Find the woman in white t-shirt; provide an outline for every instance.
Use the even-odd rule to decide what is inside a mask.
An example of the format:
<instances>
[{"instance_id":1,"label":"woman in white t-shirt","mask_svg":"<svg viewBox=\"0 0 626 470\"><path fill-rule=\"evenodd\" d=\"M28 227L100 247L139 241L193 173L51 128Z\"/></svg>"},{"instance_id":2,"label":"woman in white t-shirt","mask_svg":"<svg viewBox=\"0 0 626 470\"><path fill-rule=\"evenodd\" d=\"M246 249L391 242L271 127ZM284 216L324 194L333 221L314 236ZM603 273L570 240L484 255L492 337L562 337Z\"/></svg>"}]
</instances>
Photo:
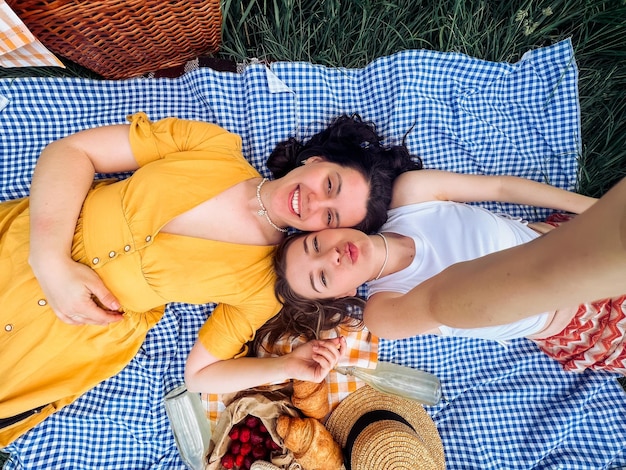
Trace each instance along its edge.
<instances>
[{"instance_id":1,"label":"woman in white t-shirt","mask_svg":"<svg viewBox=\"0 0 626 470\"><path fill-rule=\"evenodd\" d=\"M579 222L566 224L584 232L590 244L580 241L576 231L562 227L548 236L539 238L547 226L523 223L458 201L495 200L550 207L575 213L586 211L596 200L518 178L458 175L424 170L414 177L410 175L397 181L388 221L378 234L369 235L353 230L330 230L294 236L284 243L276 258L279 281L277 291L285 306L283 311L300 311L301 325L282 325L282 331L300 332L335 326L344 320L346 308L358 303L354 296L359 285L367 281L370 291L363 317L367 328L378 336L393 339L428 333L502 340L524 337L532 339L549 355L561 362L566 369L579 371L590 368L626 371L623 332L626 325L626 297L579 305L580 301L599 298L606 292L616 296L626 291L626 284L613 279L610 289L604 287L602 269L591 283L585 281L590 257L595 257L592 222L618 214L626 199L613 196L614 203L604 203ZM611 250L612 256L625 248L607 234L596 251ZM571 263L571 271L554 266L550 258L575 258L580 255L580 261ZM279 315L264 330L271 331L277 329L283 315ZM572 282L581 283L580 289L570 284L568 274L573 274ZM614 234L626 228L613 223ZM626 267L620 266L615 270L626 276ZM491 253L500 253L493 266L492 257ZM533 259L527 259L525 250L532 252ZM515 248L514 255L501 255ZM533 270L524 268L525 264L533 265Z\"/></svg>"}]
</instances>

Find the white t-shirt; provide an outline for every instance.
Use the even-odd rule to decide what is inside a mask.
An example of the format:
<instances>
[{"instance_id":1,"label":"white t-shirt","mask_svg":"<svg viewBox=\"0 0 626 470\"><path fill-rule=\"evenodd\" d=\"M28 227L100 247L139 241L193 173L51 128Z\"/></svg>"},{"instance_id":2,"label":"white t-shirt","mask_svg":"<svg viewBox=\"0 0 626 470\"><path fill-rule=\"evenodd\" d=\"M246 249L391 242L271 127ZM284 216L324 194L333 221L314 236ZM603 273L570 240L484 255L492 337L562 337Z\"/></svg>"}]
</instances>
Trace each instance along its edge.
<instances>
[{"instance_id":1,"label":"white t-shirt","mask_svg":"<svg viewBox=\"0 0 626 470\"><path fill-rule=\"evenodd\" d=\"M461 203L442 201L432 201L404 206L390 210L387 223L381 228L380 232L393 232L410 237L414 240L416 253L412 263L403 270L368 283L370 296L378 292L387 291L405 293L417 285L437 274L452 264L473 259L527 242L537 237L537 233L531 229L522 221L495 214L482 208ZM505 340L527 336L542 330L551 314L544 313L509 324L473 329L462 329L440 326L441 334L448 336L465 336L499 340Z\"/></svg>"}]
</instances>

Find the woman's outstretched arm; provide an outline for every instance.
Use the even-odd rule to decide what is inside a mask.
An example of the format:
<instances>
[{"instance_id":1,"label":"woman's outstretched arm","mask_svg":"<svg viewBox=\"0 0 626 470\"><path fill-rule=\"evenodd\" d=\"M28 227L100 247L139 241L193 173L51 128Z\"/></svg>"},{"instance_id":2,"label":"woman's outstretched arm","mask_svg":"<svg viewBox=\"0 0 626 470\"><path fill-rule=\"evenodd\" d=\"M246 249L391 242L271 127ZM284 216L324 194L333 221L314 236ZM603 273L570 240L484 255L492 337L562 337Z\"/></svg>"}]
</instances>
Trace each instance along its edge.
<instances>
[{"instance_id":1,"label":"woman's outstretched arm","mask_svg":"<svg viewBox=\"0 0 626 470\"><path fill-rule=\"evenodd\" d=\"M596 199L552 186L527 179L513 176L497 175L472 175L430 169L403 173L394 182L393 198L391 208L415 203L438 200L446 201L467 202L495 201L549 208L575 213L582 213L595 203Z\"/></svg>"},{"instance_id":2,"label":"woman's outstretched arm","mask_svg":"<svg viewBox=\"0 0 626 470\"><path fill-rule=\"evenodd\" d=\"M259 358L253 357L244 357L226 360L220 360L209 353L198 340L188 356L185 371L185 380L188 390L196 392L213 393L230 393L270 383L281 382L291 379L297 379L315 382L321 382L337 363L345 352L347 347L345 337L309 341L296 348L291 352L283 356Z\"/></svg>"},{"instance_id":3,"label":"woman's outstretched arm","mask_svg":"<svg viewBox=\"0 0 626 470\"><path fill-rule=\"evenodd\" d=\"M105 324L122 318L115 310L120 306L93 270L72 260L71 251L73 237L82 205L97 172L105 173L135 170L138 166L130 149L128 125L116 125L85 130L49 144L42 153L36 165L31 186L30 205L30 254L29 261L50 305L62 321L73 324ZM93 300L92 296L96 297L104 308L100 308Z\"/></svg>"},{"instance_id":4,"label":"woman's outstretched arm","mask_svg":"<svg viewBox=\"0 0 626 470\"><path fill-rule=\"evenodd\" d=\"M599 299L618 296L626 293L626 179L624 179L584 213L553 231L528 243L467 262L454 265L403 295L392 295L367 304L365 321L367 326L368 308L372 319L377 308L383 308L392 318L387 318L386 322L400 322L405 328L404 335L417 334L442 324L459 328L471 328L510 323L522 318ZM385 336L383 331L373 331L376 335Z\"/></svg>"}]
</instances>

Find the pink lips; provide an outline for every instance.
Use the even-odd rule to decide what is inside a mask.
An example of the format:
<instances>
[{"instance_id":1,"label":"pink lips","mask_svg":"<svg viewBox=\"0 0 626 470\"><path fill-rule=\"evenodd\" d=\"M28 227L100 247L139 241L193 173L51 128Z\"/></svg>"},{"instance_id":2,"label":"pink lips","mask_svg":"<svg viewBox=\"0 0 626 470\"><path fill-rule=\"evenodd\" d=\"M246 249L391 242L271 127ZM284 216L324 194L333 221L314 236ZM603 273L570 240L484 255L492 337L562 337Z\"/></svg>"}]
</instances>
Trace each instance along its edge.
<instances>
[{"instance_id":1,"label":"pink lips","mask_svg":"<svg viewBox=\"0 0 626 470\"><path fill-rule=\"evenodd\" d=\"M289 211L294 215L297 217L301 218L302 208L302 196L300 191L300 193L298 202L300 215L294 210L293 205L293 200L297 191L299 191L300 187L299 185L289 194L288 207Z\"/></svg>"},{"instance_id":2,"label":"pink lips","mask_svg":"<svg viewBox=\"0 0 626 470\"><path fill-rule=\"evenodd\" d=\"M352 243L348 242L346 248L347 253L348 253L352 263L354 264L357 260L359 256L358 248Z\"/></svg>"}]
</instances>

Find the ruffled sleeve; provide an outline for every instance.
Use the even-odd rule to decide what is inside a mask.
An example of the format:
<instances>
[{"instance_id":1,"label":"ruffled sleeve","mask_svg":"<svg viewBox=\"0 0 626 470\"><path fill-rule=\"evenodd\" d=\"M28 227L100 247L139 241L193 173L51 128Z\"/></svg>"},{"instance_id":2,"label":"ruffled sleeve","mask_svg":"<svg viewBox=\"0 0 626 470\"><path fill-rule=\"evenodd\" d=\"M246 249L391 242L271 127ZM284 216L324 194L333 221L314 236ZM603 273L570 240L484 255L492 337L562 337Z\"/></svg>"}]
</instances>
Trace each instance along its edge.
<instances>
[{"instance_id":1,"label":"ruffled sleeve","mask_svg":"<svg viewBox=\"0 0 626 470\"><path fill-rule=\"evenodd\" d=\"M242 146L241 139L238 135L231 133L219 126L205 122L179 119L171 117L152 122L143 111L126 117L130 124L129 140L133 154L140 166L164 158L177 158L178 154L184 153L184 158L188 160L193 158L204 159L215 152L230 153L240 158Z\"/></svg>"}]
</instances>

